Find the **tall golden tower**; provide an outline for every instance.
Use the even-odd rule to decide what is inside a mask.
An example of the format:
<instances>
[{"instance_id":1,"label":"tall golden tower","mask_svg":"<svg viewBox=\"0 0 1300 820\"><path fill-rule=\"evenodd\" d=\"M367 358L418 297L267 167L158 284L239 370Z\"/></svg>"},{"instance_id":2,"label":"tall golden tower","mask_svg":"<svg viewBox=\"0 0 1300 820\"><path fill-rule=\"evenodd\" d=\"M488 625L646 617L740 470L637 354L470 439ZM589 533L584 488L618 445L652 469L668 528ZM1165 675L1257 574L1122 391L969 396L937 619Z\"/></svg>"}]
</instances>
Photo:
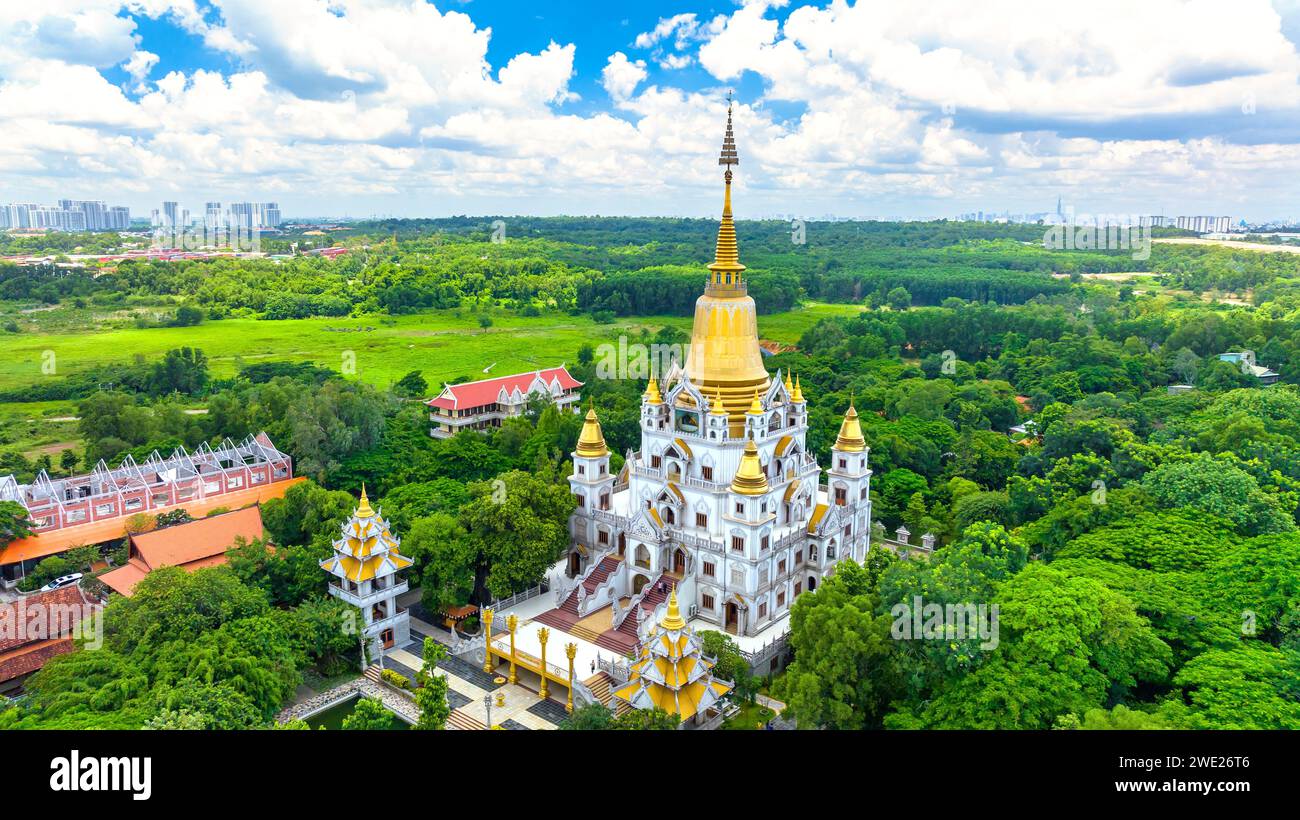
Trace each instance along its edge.
<instances>
[{"instance_id":1,"label":"tall golden tower","mask_svg":"<svg viewBox=\"0 0 1300 820\"><path fill-rule=\"evenodd\" d=\"M719 164L725 167L724 206L716 243L715 259L708 267L710 272L703 295L697 300L690 348L685 367L686 377L706 396L720 396L729 417L729 425L735 435L740 433L756 389L764 393L770 385L770 378L764 366L758 340L755 303L748 294L743 275L745 268L740 262L731 206L732 166L739 164L732 124L732 109L729 103L726 128Z\"/></svg>"}]
</instances>

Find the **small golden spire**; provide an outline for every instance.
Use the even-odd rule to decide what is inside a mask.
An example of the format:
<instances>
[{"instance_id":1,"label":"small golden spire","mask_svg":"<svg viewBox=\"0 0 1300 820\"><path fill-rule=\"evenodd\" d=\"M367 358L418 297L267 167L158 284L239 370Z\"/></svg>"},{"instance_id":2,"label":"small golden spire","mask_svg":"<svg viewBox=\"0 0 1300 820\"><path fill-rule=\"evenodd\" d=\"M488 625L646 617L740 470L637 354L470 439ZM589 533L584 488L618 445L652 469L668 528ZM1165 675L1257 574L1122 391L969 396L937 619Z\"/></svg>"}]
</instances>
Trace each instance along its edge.
<instances>
[{"instance_id":1,"label":"small golden spire","mask_svg":"<svg viewBox=\"0 0 1300 820\"><path fill-rule=\"evenodd\" d=\"M727 411L723 402L721 389L719 386L716 391L715 396L711 404L711 408L710 412L714 415L719 415L723 416L727 415Z\"/></svg>"},{"instance_id":2,"label":"small golden spire","mask_svg":"<svg viewBox=\"0 0 1300 820\"><path fill-rule=\"evenodd\" d=\"M855 408L853 398L851 397L850 405L845 415L835 443L835 450L846 452L863 452L865 448L865 442L860 426L859 417Z\"/></svg>"},{"instance_id":3,"label":"small golden spire","mask_svg":"<svg viewBox=\"0 0 1300 820\"><path fill-rule=\"evenodd\" d=\"M585 418L576 449L576 455L587 458L597 458L605 456L608 452L599 421L595 411L593 401Z\"/></svg>"},{"instance_id":4,"label":"small golden spire","mask_svg":"<svg viewBox=\"0 0 1300 820\"><path fill-rule=\"evenodd\" d=\"M731 490L736 493L744 495L761 495L768 491L769 487L766 475L762 468L755 443L751 437L746 443L739 468L736 473L731 484Z\"/></svg>"},{"instance_id":5,"label":"small golden spire","mask_svg":"<svg viewBox=\"0 0 1300 820\"><path fill-rule=\"evenodd\" d=\"M762 414L764 410L759 397L759 393L757 389L755 389L753 398L749 410L749 414Z\"/></svg>"},{"instance_id":6,"label":"small golden spire","mask_svg":"<svg viewBox=\"0 0 1300 820\"><path fill-rule=\"evenodd\" d=\"M374 512L370 505L364 483L363 481L359 505L354 515L359 518L368 518L373 516Z\"/></svg>"},{"instance_id":7,"label":"small golden spire","mask_svg":"<svg viewBox=\"0 0 1300 820\"><path fill-rule=\"evenodd\" d=\"M796 379L794 389L792 396L792 402L797 403L802 403L806 401L802 393L800 381L796 375Z\"/></svg>"},{"instance_id":8,"label":"small golden spire","mask_svg":"<svg viewBox=\"0 0 1300 820\"><path fill-rule=\"evenodd\" d=\"M648 404L659 405L663 403L660 394L657 379L653 376L649 379L647 388L644 396Z\"/></svg>"},{"instance_id":9,"label":"small golden spire","mask_svg":"<svg viewBox=\"0 0 1300 820\"><path fill-rule=\"evenodd\" d=\"M660 627L665 630L674 631L680 630L684 628L686 624L685 620L681 615L677 597L676 587L674 587L670 595L667 610L664 617L660 622Z\"/></svg>"},{"instance_id":10,"label":"small golden spire","mask_svg":"<svg viewBox=\"0 0 1300 820\"><path fill-rule=\"evenodd\" d=\"M789 370L785 373L784 386L785 390L788 397L793 397L794 389Z\"/></svg>"}]
</instances>

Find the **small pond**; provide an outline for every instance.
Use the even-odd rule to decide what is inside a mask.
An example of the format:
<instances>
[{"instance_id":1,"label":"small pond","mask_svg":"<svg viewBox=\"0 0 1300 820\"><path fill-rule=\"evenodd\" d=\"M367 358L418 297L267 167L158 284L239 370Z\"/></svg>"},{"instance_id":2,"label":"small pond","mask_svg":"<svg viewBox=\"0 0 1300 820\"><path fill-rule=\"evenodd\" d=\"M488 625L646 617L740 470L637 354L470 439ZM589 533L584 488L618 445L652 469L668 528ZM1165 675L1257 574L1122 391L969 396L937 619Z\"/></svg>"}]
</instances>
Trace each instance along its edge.
<instances>
[{"instance_id":1,"label":"small pond","mask_svg":"<svg viewBox=\"0 0 1300 820\"><path fill-rule=\"evenodd\" d=\"M361 696L355 695L347 699L305 718L305 722L313 729L341 730L344 719L353 713ZM390 712L391 724L388 728L396 730L410 729L410 725L396 714Z\"/></svg>"}]
</instances>

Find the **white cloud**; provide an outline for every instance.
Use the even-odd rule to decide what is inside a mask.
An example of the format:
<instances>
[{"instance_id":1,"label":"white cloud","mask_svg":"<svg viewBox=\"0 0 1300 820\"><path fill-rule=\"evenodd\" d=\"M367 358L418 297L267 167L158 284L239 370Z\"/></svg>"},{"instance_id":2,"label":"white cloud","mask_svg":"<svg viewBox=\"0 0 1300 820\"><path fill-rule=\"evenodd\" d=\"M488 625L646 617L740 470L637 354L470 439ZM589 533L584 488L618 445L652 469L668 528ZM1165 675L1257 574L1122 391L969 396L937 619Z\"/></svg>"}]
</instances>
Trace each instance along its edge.
<instances>
[{"instance_id":1,"label":"white cloud","mask_svg":"<svg viewBox=\"0 0 1300 820\"><path fill-rule=\"evenodd\" d=\"M647 78L644 60L630 61L623 52L615 52L609 58L602 72L602 80L605 90L616 100L625 100L633 94L637 85Z\"/></svg>"},{"instance_id":2,"label":"white cloud","mask_svg":"<svg viewBox=\"0 0 1300 820\"><path fill-rule=\"evenodd\" d=\"M785 8L784 3L746 2L709 19L702 8L667 17L608 57L598 78L619 116L574 106L576 44L556 40L540 51L487 60L491 32L472 5L450 12L420 0L48 0L9 8L0 23L0 186L7 190L52 189L70 180L106 191L247 193L250 186L334 204L353 196L389 194L405 205L418 196L473 197L512 205L519 196L545 196L559 208L600 195L617 208L712 212L725 90L760 78L762 98L737 101L736 120L743 166L737 182L751 212L822 198L818 208L874 211L876 198L1021 198L1069 186L1096 196L1168 197L1171 191L1228 201L1255 186L1285 204L1300 160L1300 58L1287 32L1300 30L1293 2L1280 13L1261 0L1242 0L1229 12L1209 0L1100 1L1067 20L1027 0L991 0L974 13L969 3L939 0L922 5L870 0ZM142 41L131 14L168 20L230 59L233 69L181 72L157 57L161 45ZM130 79L120 88L108 81L115 65ZM675 87L701 77L712 77L713 87Z\"/></svg>"}]
</instances>

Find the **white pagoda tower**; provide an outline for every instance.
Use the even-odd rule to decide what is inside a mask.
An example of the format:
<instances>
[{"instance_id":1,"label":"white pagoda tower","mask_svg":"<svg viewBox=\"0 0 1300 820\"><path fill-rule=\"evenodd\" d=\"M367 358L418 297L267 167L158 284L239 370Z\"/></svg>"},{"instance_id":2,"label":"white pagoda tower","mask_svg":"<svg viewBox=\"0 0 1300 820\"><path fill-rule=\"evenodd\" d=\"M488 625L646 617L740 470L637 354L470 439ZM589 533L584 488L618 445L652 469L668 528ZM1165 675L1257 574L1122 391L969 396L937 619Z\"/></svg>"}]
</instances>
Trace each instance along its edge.
<instances>
[{"instance_id":1,"label":"white pagoda tower","mask_svg":"<svg viewBox=\"0 0 1300 820\"><path fill-rule=\"evenodd\" d=\"M639 709L660 708L684 721L702 715L733 688L733 683L714 679L712 671L716 661L703 657L699 639L681 616L676 594L672 592L665 614L643 644L637 661L631 665L629 682L613 692L613 696Z\"/></svg>"},{"instance_id":2,"label":"white pagoda tower","mask_svg":"<svg viewBox=\"0 0 1300 820\"><path fill-rule=\"evenodd\" d=\"M333 542L334 555L322 562L320 566L338 580L329 584L330 594L360 608L363 618L362 636L368 648L370 662L375 660L392 647L405 645L410 639L409 612L398 607L397 597L408 590L408 583L400 577L400 572L412 566L413 560L399 553L400 540L391 534L388 523L371 507L363 486L359 506L349 520L342 525L342 537Z\"/></svg>"},{"instance_id":3,"label":"white pagoda tower","mask_svg":"<svg viewBox=\"0 0 1300 820\"><path fill-rule=\"evenodd\" d=\"M786 632L788 613L797 595L816 588L841 560L864 561L871 532L868 454L856 411L850 406L831 454L831 466L826 476L807 446L808 405L799 380L786 373L768 374L760 347L754 299L748 295L731 209L732 167L738 160L729 111L720 164L726 167L724 203L713 262L696 305L691 345L684 366L650 380L641 402L639 450L627 452L623 470L611 477L608 453L595 412L588 412L569 481L578 504L571 522L572 546L554 610L540 617L554 627L595 626L597 610L610 605L615 610L596 644L621 654L645 642L667 606L670 590L679 597L683 616L695 625L766 640Z\"/></svg>"}]
</instances>

